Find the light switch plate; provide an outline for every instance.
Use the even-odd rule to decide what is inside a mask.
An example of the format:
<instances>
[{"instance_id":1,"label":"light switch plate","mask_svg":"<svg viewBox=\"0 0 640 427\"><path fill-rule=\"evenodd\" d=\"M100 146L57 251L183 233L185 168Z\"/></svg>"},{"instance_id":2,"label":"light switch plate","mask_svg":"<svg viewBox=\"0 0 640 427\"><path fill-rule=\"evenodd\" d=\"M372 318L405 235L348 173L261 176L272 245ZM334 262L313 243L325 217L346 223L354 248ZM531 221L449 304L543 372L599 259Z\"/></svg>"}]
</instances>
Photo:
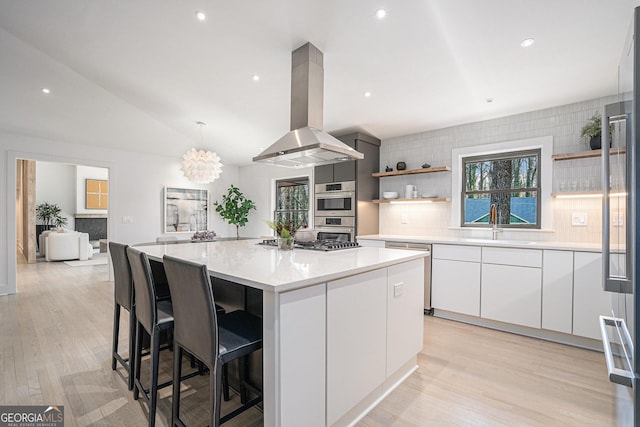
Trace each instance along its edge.
<instances>
[{"instance_id":1,"label":"light switch plate","mask_svg":"<svg viewBox=\"0 0 640 427\"><path fill-rule=\"evenodd\" d=\"M614 212L612 215L612 222L613 226L620 227L624 226L624 213L618 212Z\"/></svg>"},{"instance_id":2,"label":"light switch plate","mask_svg":"<svg viewBox=\"0 0 640 427\"><path fill-rule=\"evenodd\" d=\"M406 214L401 214L401 224L407 224L408 222L408 215Z\"/></svg>"},{"instance_id":3,"label":"light switch plate","mask_svg":"<svg viewBox=\"0 0 640 427\"><path fill-rule=\"evenodd\" d=\"M572 226L587 226L588 224L588 217L586 213L578 213L574 212L573 214L572 212Z\"/></svg>"},{"instance_id":4,"label":"light switch plate","mask_svg":"<svg viewBox=\"0 0 640 427\"><path fill-rule=\"evenodd\" d=\"M125 224L133 224L133 217L129 216L123 216L122 219L122 223Z\"/></svg>"}]
</instances>

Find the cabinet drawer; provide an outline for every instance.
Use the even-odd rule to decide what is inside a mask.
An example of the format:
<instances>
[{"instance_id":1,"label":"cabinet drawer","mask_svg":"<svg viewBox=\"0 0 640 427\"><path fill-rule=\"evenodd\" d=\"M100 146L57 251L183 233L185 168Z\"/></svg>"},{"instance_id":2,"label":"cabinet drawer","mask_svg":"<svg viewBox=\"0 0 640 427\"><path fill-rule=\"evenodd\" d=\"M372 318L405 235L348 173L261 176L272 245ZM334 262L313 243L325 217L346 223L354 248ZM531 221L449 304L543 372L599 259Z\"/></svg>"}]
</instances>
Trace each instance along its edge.
<instances>
[{"instance_id":1,"label":"cabinet drawer","mask_svg":"<svg viewBox=\"0 0 640 427\"><path fill-rule=\"evenodd\" d=\"M481 262L481 247L475 246L453 245L444 245L439 244L433 245L432 252L432 257L435 259L445 259L458 261Z\"/></svg>"},{"instance_id":2,"label":"cabinet drawer","mask_svg":"<svg viewBox=\"0 0 640 427\"><path fill-rule=\"evenodd\" d=\"M533 267L542 268L542 251L535 249L520 249L496 247L482 247L482 262L489 264L510 265L514 266Z\"/></svg>"}]
</instances>

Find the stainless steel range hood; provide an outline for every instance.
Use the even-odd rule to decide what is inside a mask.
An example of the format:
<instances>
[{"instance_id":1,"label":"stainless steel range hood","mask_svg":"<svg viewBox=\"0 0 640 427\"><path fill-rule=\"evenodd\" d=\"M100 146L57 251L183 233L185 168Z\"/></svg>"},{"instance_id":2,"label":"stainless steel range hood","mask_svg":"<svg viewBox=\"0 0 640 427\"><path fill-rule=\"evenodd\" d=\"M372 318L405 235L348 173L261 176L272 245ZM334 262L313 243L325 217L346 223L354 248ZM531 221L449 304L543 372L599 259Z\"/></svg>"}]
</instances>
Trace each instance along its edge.
<instances>
[{"instance_id":1,"label":"stainless steel range hood","mask_svg":"<svg viewBox=\"0 0 640 427\"><path fill-rule=\"evenodd\" d=\"M292 52L291 103L291 131L286 134L257 156L253 158L253 162L262 162L287 167L301 167L314 166L364 158L363 154L348 146L322 130L323 122L323 54L309 42Z\"/></svg>"}]
</instances>

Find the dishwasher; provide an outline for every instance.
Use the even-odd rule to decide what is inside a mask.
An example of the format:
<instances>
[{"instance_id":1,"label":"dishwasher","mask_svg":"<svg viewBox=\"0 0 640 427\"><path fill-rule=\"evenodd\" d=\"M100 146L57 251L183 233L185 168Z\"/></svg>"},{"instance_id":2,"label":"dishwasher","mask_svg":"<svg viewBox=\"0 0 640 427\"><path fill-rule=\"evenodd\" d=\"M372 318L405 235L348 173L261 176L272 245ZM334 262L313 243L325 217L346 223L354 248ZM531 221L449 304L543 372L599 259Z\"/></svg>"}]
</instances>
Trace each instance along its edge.
<instances>
[{"instance_id":1,"label":"dishwasher","mask_svg":"<svg viewBox=\"0 0 640 427\"><path fill-rule=\"evenodd\" d=\"M424 313L431 315L433 314L433 310L431 306L431 244L405 242L385 241L385 248L420 251L423 251L428 253L424 260Z\"/></svg>"}]
</instances>

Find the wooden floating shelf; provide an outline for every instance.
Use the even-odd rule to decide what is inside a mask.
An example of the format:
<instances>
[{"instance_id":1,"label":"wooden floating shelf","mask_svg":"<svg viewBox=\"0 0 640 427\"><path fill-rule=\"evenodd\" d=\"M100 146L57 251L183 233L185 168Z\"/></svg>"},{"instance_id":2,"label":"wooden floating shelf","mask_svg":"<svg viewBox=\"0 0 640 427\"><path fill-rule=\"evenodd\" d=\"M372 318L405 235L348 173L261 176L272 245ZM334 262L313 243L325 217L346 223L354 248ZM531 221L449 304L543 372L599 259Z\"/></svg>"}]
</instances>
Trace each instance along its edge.
<instances>
[{"instance_id":1,"label":"wooden floating shelf","mask_svg":"<svg viewBox=\"0 0 640 427\"><path fill-rule=\"evenodd\" d=\"M438 202L447 202L451 200L448 198L412 198L410 199L404 198L400 199L386 199L372 200L373 203L383 204L386 203L418 203L423 202L421 203Z\"/></svg>"},{"instance_id":2,"label":"wooden floating shelf","mask_svg":"<svg viewBox=\"0 0 640 427\"><path fill-rule=\"evenodd\" d=\"M602 150L591 150L589 151L579 152L558 154L552 155L552 160L558 161L580 159L597 157L601 157L602 153ZM626 148L621 148L619 149L610 149L610 155L626 154Z\"/></svg>"},{"instance_id":3,"label":"wooden floating shelf","mask_svg":"<svg viewBox=\"0 0 640 427\"><path fill-rule=\"evenodd\" d=\"M450 167L446 166L439 166L437 167L424 168L407 170L386 172L381 172L373 173L372 176L376 177L399 176L404 175L420 174L429 173L451 171Z\"/></svg>"},{"instance_id":4,"label":"wooden floating shelf","mask_svg":"<svg viewBox=\"0 0 640 427\"><path fill-rule=\"evenodd\" d=\"M552 198L600 198L604 195L602 191L576 191L574 192L552 192L551 195ZM626 196L626 192L614 191L609 194L610 197L622 197Z\"/></svg>"}]
</instances>

